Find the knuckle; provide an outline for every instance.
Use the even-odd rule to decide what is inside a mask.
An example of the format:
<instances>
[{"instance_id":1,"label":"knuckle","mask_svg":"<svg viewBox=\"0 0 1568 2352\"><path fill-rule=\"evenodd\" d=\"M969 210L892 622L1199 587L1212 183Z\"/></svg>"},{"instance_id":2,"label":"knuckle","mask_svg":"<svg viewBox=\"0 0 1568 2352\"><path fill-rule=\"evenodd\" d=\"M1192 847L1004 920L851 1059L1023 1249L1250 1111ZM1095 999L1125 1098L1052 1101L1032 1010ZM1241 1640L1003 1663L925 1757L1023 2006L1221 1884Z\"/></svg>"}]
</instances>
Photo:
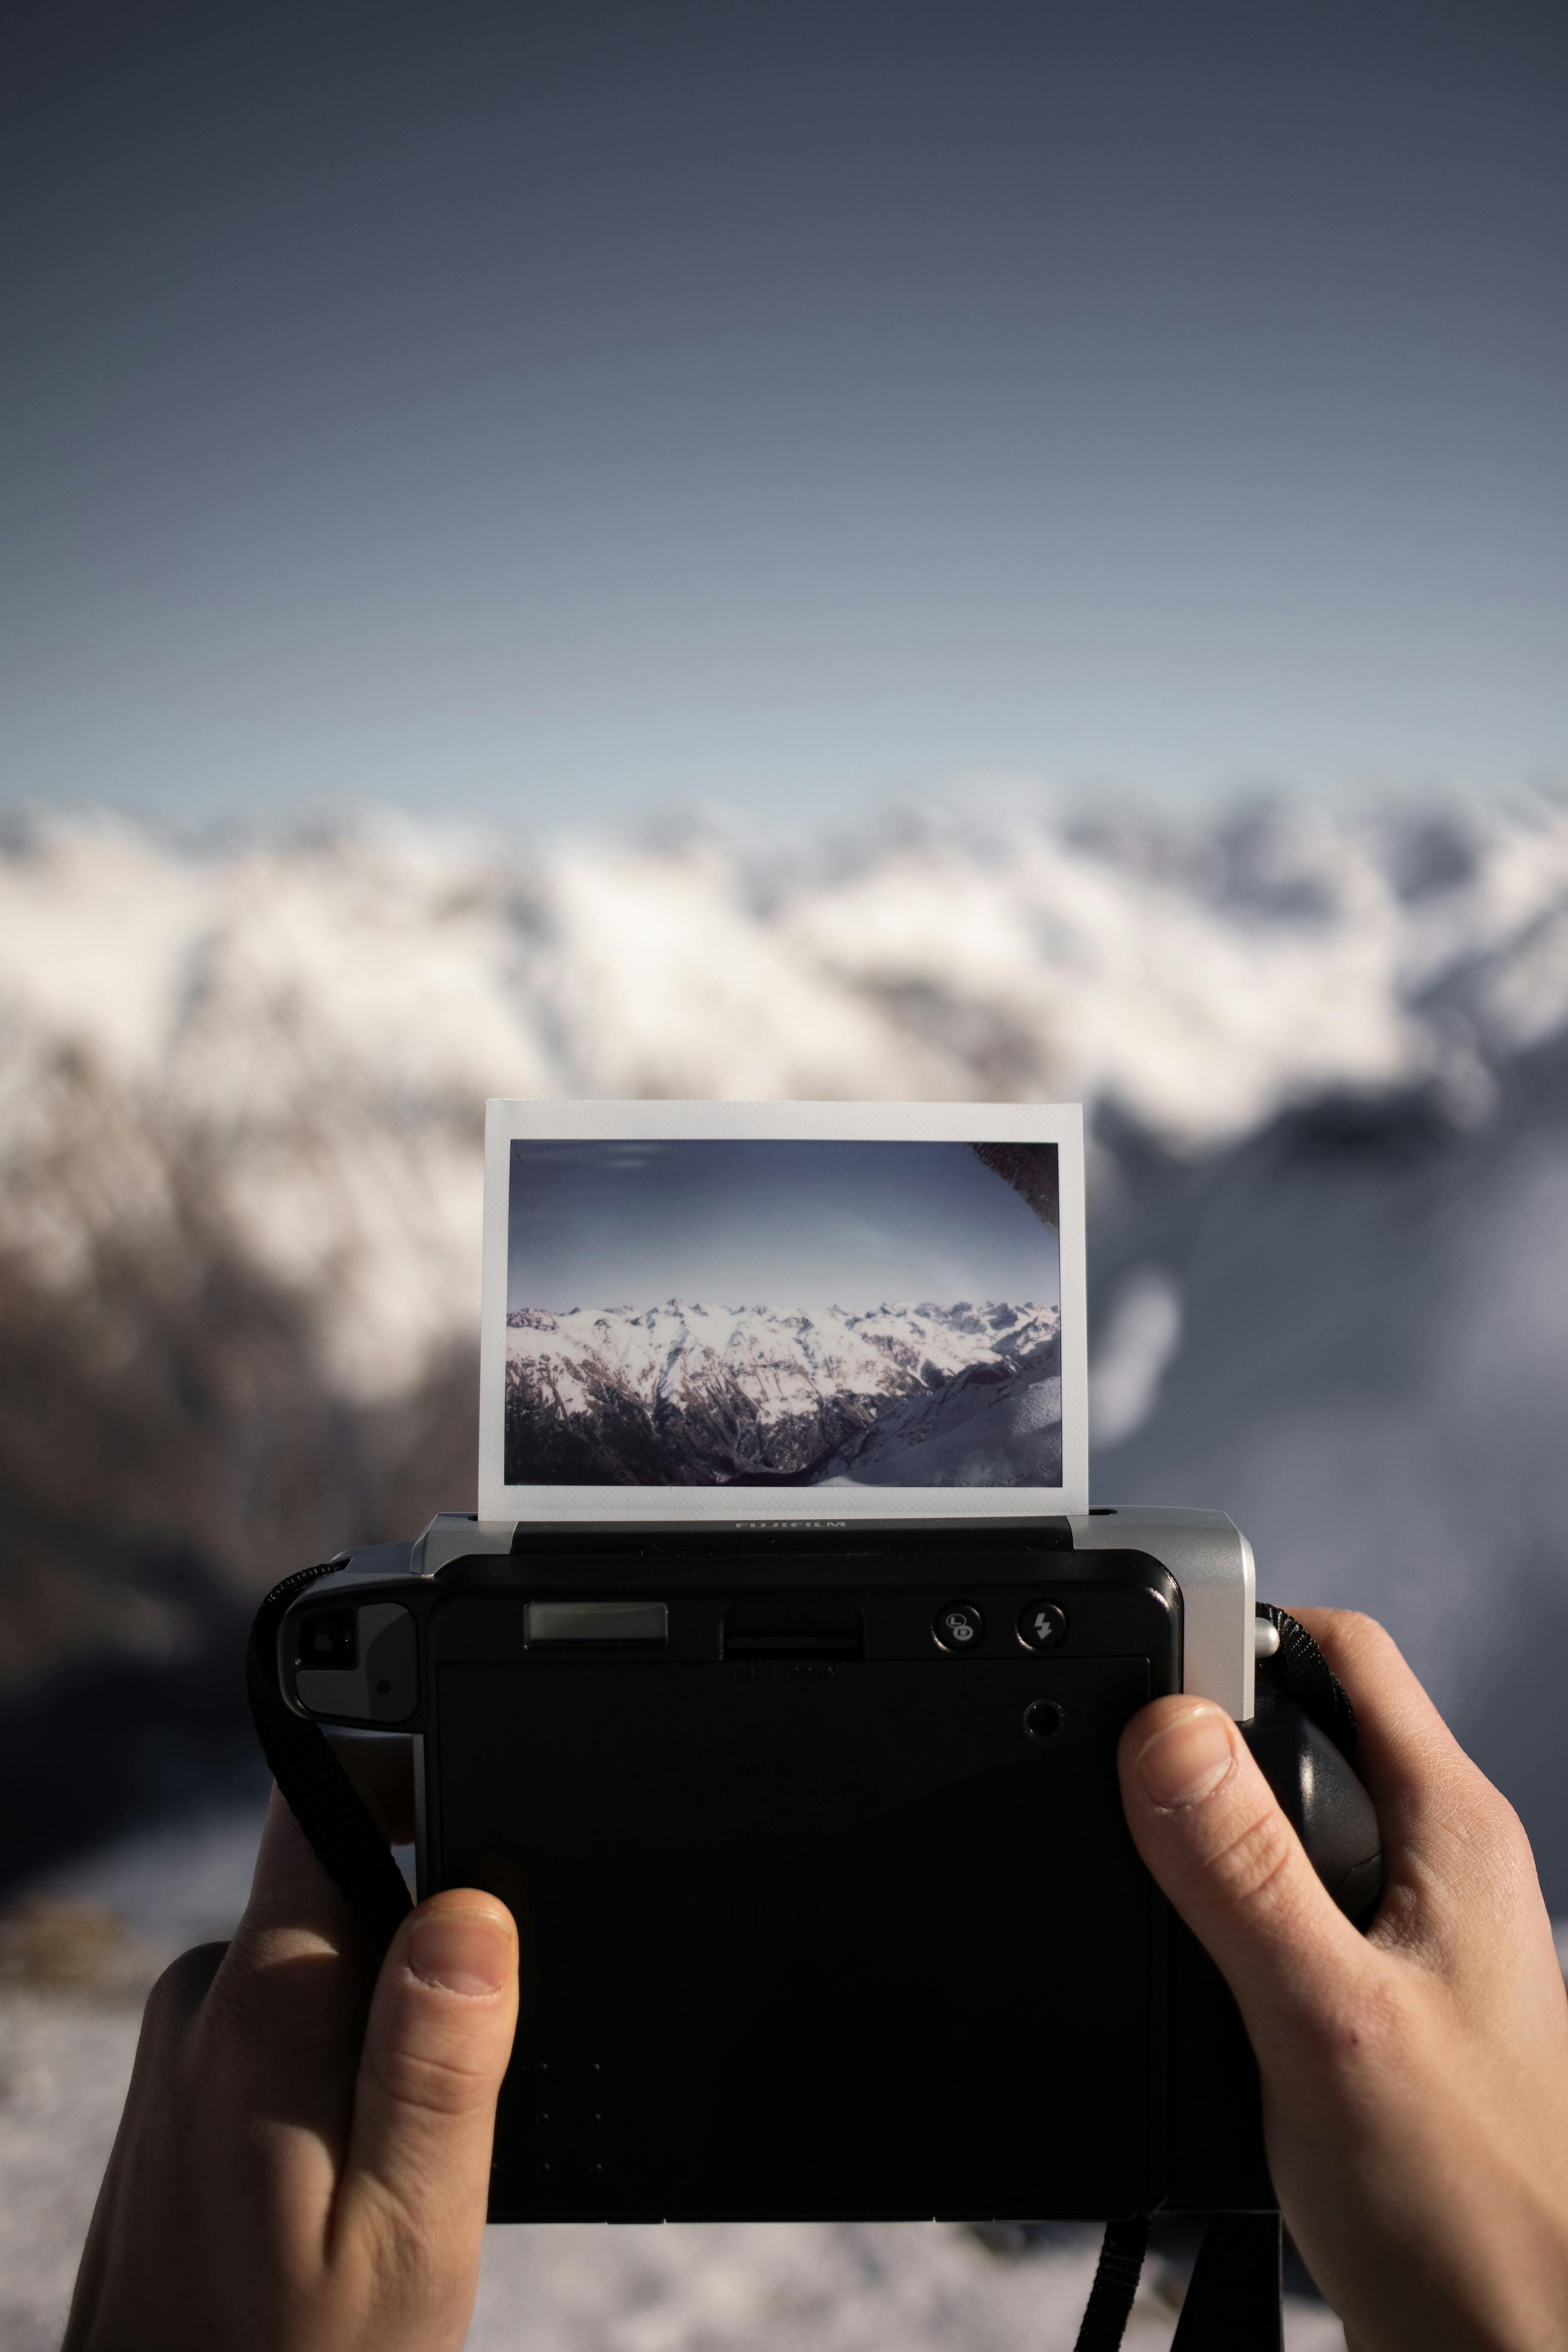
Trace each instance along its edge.
<instances>
[{"instance_id":1,"label":"knuckle","mask_svg":"<svg viewBox=\"0 0 1568 2352\"><path fill-rule=\"evenodd\" d=\"M181 2038L208 1999L228 1947L222 1944L210 1944L187 1949L163 1969L149 1991L143 2012L143 2030L151 2037Z\"/></svg>"},{"instance_id":2,"label":"knuckle","mask_svg":"<svg viewBox=\"0 0 1568 2352\"><path fill-rule=\"evenodd\" d=\"M265 2026L265 2017L261 1986L258 1975L236 1938L211 1980L205 2007L204 2025L220 2043L244 2046Z\"/></svg>"},{"instance_id":3,"label":"knuckle","mask_svg":"<svg viewBox=\"0 0 1568 2352\"><path fill-rule=\"evenodd\" d=\"M1327 1636L1329 1644L1338 1648L1343 1655L1369 1659L1395 1653L1396 1645L1383 1623L1361 1610L1321 1611L1322 1631Z\"/></svg>"},{"instance_id":4,"label":"knuckle","mask_svg":"<svg viewBox=\"0 0 1568 2352\"><path fill-rule=\"evenodd\" d=\"M489 2072L464 2055L428 2042L419 2045L400 2038L379 2044L366 2055L373 2078L384 2099L396 2108L447 2119L470 2115L494 2101L495 2084Z\"/></svg>"},{"instance_id":5,"label":"knuckle","mask_svg":"<svg viewBox=\"0 0 1568 2352\"><path fill-rule=\"evenodd\" d=\"M1509 1853L1526 1844L1525 1832L1518 1813L1506 1796L1476 1769L1472 1833L1478 1842L1496 1851Z\"/></svg>"},{"instance_id":6,"label":"knuckle","mask_svg":"<svg viewBox=\"0 0 1568 2352\"><path fill-rule=\"evenodd\" d=\"M1531 1858L1531 1851L1528 1835L1521 1819L1510 1801L1489 1781L1484 1781L1491 1814L1490 1832L1494 1843L1512 1860Z\"/></svg>"},{"instance_id":7,"label":"knuckle","mask_svg":"<svg viewBox=\"0 0 1568 2352\"><path fill-rule=\"evenodd\" d=\"M1208 1861L1208 1874L1233 1909L1255 1911L1277 1903L1291 1881L1291 1865L1300 1848L1294 1833L1279 1808L1272 1805L1257 1810L1215 1847Z\"/></svg>"},{"instance_id":8,"label":"knuckle","mask_svg":"<svg viewBox=\"0 0 1568 2352\"><path fill-rule=\"evenodd\" d=\"M1511 1802L1477 1770L1468 1803L1455 1808L1448 1820L1453 1844L1473 1871L1501 1891L1521 1882L1535 1884L1535 1862L1528 1834Z\"/></svg>"}]
</instances>

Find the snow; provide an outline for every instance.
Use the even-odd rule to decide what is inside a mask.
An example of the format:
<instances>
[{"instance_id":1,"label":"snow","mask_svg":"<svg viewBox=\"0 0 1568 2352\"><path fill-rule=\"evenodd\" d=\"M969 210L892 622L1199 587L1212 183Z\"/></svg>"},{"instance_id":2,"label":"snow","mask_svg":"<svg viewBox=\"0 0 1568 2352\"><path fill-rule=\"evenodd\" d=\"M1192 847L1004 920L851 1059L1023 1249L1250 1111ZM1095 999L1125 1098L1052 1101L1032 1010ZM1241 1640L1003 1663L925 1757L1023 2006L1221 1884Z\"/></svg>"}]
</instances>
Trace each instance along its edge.
<instances>
[{"instance_id":1,"label":"snow","mask_svg":"<svg viewBox=\"0 0 1568 2352\"><path fill-rule=\"evenodd\" d=\"M584 1438L602 1465L627 1463L626 1430L638 1448L656 1447L660 1475L677 1481L735 1475L736 1467L796 1475L822 1462L811 1483L1053 1484L1059 1482L1060 1381L1042 1381L1059 1334L1059 1308L1027 1302L887 1303L869 1310L714 1306L672 1298L662 1307L511 1310L508 1329L508 1475L524 1479L560 1429ZM847 1423L855 1433L827 1454ZM1053 1433L1037 1437L1043 1418Z\"/></svg>"},{"instance_id":2,"label":"snow","mask_svg":"<svg viewBox=\"0 0 1568 2352\"><path fill-rule=\"evenodd\" d=\"M961 1384L933 1400L911 1399L879 1419L862 1436L846 1444L826 1466L822 1485L927 1486L1059 1486L1061 1479L1061 1379L1020 1374L998 1390Z\"/></svg>"},{"instance_id":3,"label":"snow","mask_svg":"<svg viewBox=\"0 0 1568 2352\"><path fill-rule=\"evenodd\" d=\"M527 1323L509 1316L508 1361L547 1372L567 1411L585 1410L601 1386L609 1385L650 1407L664 1398L679 1397L714 1375L742 1383L765 1424L837 1394L901 1396L911 1383L948 1378L973 1365L998 1366L1049 1343L1060 1327L1058 1308L990 1302L963 1308L901 1303L850 1311L833 1305L810 1310L671 1301L641 1312L626 1307L526 1310Z\"/></svg>"},{"instance_id":4,"label":"snow","mask_svg":"<svg viewBox=\"0 0 1568 2352\"><path fill-rule=\"evenodd\" d=\"M1434 853L1431 811L1331 813L1286 805L1176 824L1129 819L1091 828L1043 798L924 813L770 871L733 843L554 845L531 852L371 820L331 835L196 857L109 822L38 822L0 849L0 1240L58 1297L89 1292L104 1249L130 1247L178 1281L194 1211L311 1318L331 1383L358 1401L407 1395L474 1322L480 1199L479 1108L487 1095L1081 1099L1115 1108L1175 1152L1196 1157L1243 1137L1288 1103L1436 1080L1458 1124L1487 1115L1491 1065L1555 1033L1568 1016L1568 809L1542 795L1458 806Z\"/></svg>"},{"instance_id":5,"label":"snow","mask_svg":"<svg viewBox=\"0 0 1568 2352\"><path fill-rule=\"evenodd\" d=\"M1568 804L1524 792L1448 805L1328 810L1289 803L1191 817L1089 817L1039 797L922 811L770 866L737 841L511 846L384 823L198 857L110 823L43 822L0 840L0 1254L112 1364L138 1360L102 1269L130 1259L149 1297L195 1300L215 1261L277 1287L316 1337L320 1389L350 1403L414 1399L477 1326L481 1102L486 1094L1083 1095L1095 1133L1092 1339L1096 1490L1114 1498L1221 1503L1249 1528L1271 1592L1363 1602L1386 1614L1460 1714L1510 1658L1508 1628L1526 1606L1555 1625L1568 1507L1555 1425L1568 1370L1559 1267L1568 1261L1568 1123L1557 1069L1568 1023ZM801 1343L752 1335L778 1407L816 1378ZM651 1389L670 1338L648 1327L626 1376ZM1323 1104L1352 1105L1371 1141L1333 1141Z\"/></svg>"}]
</instances>

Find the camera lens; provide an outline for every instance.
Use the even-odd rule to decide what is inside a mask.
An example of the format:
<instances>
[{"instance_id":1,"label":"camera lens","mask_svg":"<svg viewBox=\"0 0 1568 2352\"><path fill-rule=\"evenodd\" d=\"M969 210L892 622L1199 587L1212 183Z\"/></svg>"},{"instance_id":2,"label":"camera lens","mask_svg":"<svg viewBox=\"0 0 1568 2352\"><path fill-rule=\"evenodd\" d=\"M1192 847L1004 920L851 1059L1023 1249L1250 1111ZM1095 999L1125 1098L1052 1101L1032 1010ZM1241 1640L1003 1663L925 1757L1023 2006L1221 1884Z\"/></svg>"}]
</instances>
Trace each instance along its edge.
<instances>
[{"instance_id":1,"label":"camera lens","mask_svg":"<svg viewBox=\"0 0 1568 2352\"><path fill-rule=\"evenodd\" d=\"M305 1620L300 1631L300 1664L337 1669L353 1668L357 1661L356 1612L349 1607L315 1612Z\"/></svg>"}]
</instances>

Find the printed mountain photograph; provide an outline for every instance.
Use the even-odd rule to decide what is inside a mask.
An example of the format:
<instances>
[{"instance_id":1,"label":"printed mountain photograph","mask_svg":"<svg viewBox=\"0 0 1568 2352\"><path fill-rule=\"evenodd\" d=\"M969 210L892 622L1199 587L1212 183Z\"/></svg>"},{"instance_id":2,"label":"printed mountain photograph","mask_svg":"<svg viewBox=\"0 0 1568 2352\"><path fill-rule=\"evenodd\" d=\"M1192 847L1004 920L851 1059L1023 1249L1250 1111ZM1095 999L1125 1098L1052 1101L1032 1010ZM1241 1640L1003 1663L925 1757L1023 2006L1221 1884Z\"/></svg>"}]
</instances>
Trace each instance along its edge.
<instances>
[{"instance_id":1,"label":"printed mountain photograph","mask_svg":"<svg viewBox=\"0 0 1568 2352\"><path fill-rule=\"evenodd\" d=\"M1058 1486L1062 1479L1059 1244L1055 1144L703 1139L626 1141L514 1140L510 1168L505 1465L508 1485L704 1486Z\"/></svg>"}]
</instances>

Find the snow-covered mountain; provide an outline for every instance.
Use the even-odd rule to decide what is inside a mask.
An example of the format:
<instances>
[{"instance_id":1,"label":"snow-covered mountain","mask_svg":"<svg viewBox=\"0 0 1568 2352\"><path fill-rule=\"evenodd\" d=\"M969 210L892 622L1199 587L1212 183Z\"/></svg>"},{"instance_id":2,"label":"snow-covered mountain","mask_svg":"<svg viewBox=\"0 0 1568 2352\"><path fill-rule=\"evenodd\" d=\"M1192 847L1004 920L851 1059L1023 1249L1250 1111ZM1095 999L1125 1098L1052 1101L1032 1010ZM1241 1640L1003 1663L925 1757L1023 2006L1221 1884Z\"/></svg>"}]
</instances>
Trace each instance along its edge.
<instances>
[{"instance_id":1,"label":"snow-covered mountain","mask_svg":"<svg viewBox=\"0 0 1568 2352\"><path fill-rule=\"evenodd\" d=\"M17 825L0 847L0 1254L49 1300L100 1298L106 1260L164 1268L179 1288L202 1248L216 1247L305 1318L331 1391L363 1403L407 1397L472 1327L480 1194L479 1106L488 1095L1085 1099L1188 1160L1236 1142L1291 1104L1429 1084L1457 1123L1485 1116L1495 1066L1568 1019L1568 804L1528 795L1439 812L1331 814L1287 803L1205 821L1092 823L1029 798L892 819L860 840L764 861L732 841L559 847L532 854L384 821L310 839L195 857L109 823Z\"/></svg>"},{"instance_id":2,"label":"snow-covered mountain","mask_svg":"<svg viewBox=\"0 0 1568 2352\"><path fill-rule=\"evenodd\" d=\"M110 824L16 824L0 854L0 1681L107 1644L156 1660L185 1655L198 1579L245 1593L353 1536L400 1532L472 1497L481 1102L488 1094L1082 1097L1092 1123L1090 1289L1097 1498L1221 1503L1249 1526L1270 1595L1361 1601L1385 1615L1458 1720L1556 1851L1557 1907L1568 1912L1568 1828L1556 1832L1563 1758L1543 1748L1568 1637L1568 802L1526 793L1404 809L1262 805L1191 818L1110 817L1026 794L898 815L850 843L807 843L785 856L717 836L521 849L386 822L197 856ZM840 1469L870 1477L901 1402Z\"/></svg>"},{"instance_id":3,"label":"snow-covered mountain","mask_svg":"<svg viewBox=\"0 0 1568 2352\"><path fill-rule=\"evenodd\" d=\"M864 1311L715 1305L673 1300L650 1308L515 1308L508 1317L506 1454L509 1481L548 1484L1018 1484L1060 1474L1059 1311L1026 1303L888 1304Z\"/></svg>"}]
</instances>

